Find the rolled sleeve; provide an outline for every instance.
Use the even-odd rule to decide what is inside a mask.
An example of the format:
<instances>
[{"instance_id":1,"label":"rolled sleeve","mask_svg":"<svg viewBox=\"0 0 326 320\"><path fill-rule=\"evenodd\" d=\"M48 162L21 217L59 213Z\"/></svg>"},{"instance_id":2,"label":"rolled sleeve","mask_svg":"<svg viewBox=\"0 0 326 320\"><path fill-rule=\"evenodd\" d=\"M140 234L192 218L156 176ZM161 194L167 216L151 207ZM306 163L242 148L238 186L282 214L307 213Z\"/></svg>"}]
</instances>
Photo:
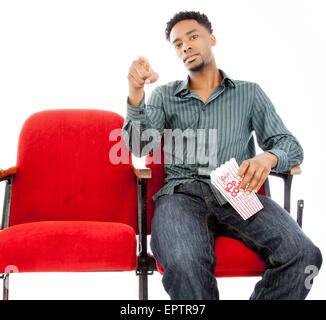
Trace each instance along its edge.
<instances>
[{"instance_id":1,"label":"rolled sleeve","mask_svg":"<svg viewBox=\"0 0 326 320\"><path fill-rule=\"evenodd\" d=\"M273 148L275 149L268 150L266 151L276 156L278 160L276 167L273 168L273 172L274 170L277 174L278 173L284 172L288 170L288 162L289 164L288 158L286 152L280 149L279 149Z\"/></svg>"}]
</instances>

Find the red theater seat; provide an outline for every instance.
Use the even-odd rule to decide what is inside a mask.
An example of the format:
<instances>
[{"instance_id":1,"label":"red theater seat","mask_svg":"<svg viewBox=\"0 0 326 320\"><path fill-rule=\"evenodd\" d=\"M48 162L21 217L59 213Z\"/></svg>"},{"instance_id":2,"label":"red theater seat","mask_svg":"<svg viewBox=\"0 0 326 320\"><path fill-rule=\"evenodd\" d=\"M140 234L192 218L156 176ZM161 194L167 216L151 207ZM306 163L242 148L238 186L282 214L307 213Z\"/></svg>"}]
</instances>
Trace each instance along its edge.
<instances>
[{"instance_id":1,"label":"red theater seat","mask_svg":"<svg viewBox=\"0 0 326 320\"><path fill-rule=\"evenodd\" d=\"M36 272L117 271L137 270L137 187L129 151L125 149L128 164L112 163L109 154L110 148L118 142L108 138L112 130L122 130L123 118L119 115L110 111L92 110L62 110L44 111L33 114L26 120L20 133L16 166L9 169L0 171L0 181L6 181L5 205L0 234L0 272L5 282L4 299L8 299L8 276L10 272Z\"/></svg>"}]
</instances>

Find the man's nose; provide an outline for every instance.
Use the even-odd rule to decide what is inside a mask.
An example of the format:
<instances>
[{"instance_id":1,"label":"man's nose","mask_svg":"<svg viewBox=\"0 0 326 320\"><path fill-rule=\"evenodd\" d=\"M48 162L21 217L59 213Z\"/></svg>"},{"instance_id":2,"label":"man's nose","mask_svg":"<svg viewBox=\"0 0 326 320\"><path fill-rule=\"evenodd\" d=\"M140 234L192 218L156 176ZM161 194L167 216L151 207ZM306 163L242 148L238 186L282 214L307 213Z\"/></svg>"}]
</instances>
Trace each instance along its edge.
<instances>
[{"instance_id":1,"label":"man's nose","mask_svg":"<svg viewBox=\"0 0 326 320\"><path fill-rule=\"evenodd\" d=\"M185 42L184 41L183 48L184 53L188 52L187 51L192 49L192 48L189 43Z\"/></svg>"}]
</instances>

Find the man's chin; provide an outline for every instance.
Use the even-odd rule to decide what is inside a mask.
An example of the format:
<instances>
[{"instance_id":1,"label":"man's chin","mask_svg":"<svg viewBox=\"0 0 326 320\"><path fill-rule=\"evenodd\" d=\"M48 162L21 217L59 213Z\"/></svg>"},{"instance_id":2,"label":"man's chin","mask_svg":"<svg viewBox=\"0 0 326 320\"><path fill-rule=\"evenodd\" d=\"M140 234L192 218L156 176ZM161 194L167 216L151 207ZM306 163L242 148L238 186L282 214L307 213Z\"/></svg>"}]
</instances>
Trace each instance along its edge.
<instances>
[{"instance_id":1,"label":"man's chin","mask_svg":"<svg viewBox=\"0 0 326 320\"><path fill-rule=\"evenodd\" d=\"M200 64L192 66L187 66L187 69L192 72L198 72L203 70L205 65L203 64L205 63L200 63Z\"/></svg>"}]
</instances>

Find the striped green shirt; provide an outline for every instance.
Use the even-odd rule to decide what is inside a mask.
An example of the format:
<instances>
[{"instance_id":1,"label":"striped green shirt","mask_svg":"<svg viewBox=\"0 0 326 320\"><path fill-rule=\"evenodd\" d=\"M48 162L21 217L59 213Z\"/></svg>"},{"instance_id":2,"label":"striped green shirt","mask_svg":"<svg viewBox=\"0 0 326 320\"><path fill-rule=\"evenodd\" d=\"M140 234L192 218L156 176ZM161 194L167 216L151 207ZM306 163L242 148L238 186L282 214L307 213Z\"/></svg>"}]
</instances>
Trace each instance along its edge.
<instances>
[{"instance_id":1,"label":"striped green shirt","mask_svg":"<svg viewBox=\"0 0 326 320\"><path fill-rule=\"evenodd\" d=\"M279 172L286 172L303 161L303 151L298 141L286 128L270 100L258 84L246 81L232 80L220 69L222 81L216 88L205 103L200 98L195 92L191 92L188 88L189 77L183 81L175 81L155 88L146 103L142 101L140 107L134 107L127 103L127 115L123 128L123 136L131 151L137 156L142 156L155 149L163 138L164 144L165 166L165 183L162 189L153 196L154 200L162 194L173 194L175 187L182 183L195 180L203 181L209 184L218 202L222 205L226 203L225 199L211 183L209 173L217 167L234 157L239 165L245 160L255 156L254 131L260 148L277 156L278 164L272 171ZM178 131L182 139L177 138ZM147 129L156 129L152 131Z\"/></svg>"}]
</instances>

